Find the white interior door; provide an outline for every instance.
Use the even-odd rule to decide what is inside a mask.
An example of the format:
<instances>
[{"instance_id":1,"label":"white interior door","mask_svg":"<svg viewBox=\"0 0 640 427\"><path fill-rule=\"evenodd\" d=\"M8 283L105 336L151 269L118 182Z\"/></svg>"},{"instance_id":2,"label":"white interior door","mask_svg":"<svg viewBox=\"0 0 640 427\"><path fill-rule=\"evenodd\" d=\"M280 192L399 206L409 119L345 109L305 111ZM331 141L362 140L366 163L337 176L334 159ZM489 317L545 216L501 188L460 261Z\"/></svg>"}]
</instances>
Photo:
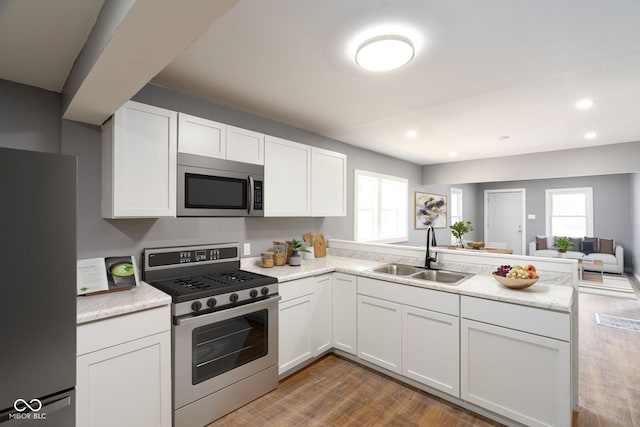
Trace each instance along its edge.
<instances>
[{"instance_id":1,"label":"white interior door","mask_svg":"<svg viewBox=\"0 0 640 427\"><path fill-rule=\"evenodd\" d=\"M485 222L484 242L501 242L506 243L506 247L513 250L513 254L525 254L526 224L524 216L525 208L525 189L511 189L507 190L485 190L485 210L484 214Z\"/></svg>"}]
</instances>

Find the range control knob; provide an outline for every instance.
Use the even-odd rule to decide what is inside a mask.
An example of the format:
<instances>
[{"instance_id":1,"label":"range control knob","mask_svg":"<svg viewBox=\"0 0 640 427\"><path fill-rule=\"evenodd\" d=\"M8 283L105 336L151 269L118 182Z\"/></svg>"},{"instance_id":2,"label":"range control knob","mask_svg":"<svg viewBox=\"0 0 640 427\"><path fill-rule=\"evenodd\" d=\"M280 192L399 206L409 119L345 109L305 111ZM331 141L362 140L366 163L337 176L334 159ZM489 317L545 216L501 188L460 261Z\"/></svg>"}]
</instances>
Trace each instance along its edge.
<instances>
[{"instance_id":1,"label":"range control knob","mask_svg":"<svg viewBox=\"0 0 640 427\"><path fill-rule=\"evenodd\" d=\"M217 303L216 299L215 298L211 298L207 300L207 306L210 308L214 308Z\"/></svg>"},{"instance_id":2,"label":"range control knob","mask_svg":"<svg viewBox=\"0 0 640 427\"><path fill-rule=\"evenodd\" d=\"M238 294L234 293L233 292L230 296L230 301L234 303L238 301L239 297Z\"/></svg>"},{"instance_id":3,"label":"range control knob","mask_svg":"<svg viewBox=\"0 0 640 427\"><path fill-rule=\"evenodd\" d=\"M261 293L263 296L267 296L269 294L269 290L268 287L264 287L261 289Z\"/></svg>"},{"instance_id":4,"label":"range control knob","mask_svg":"<svg viewBox=\"0 0 640 427\"><path fill-rule=\"evenodd\" d=\"M256 289L252 289L250 292L250 297L252 298L256 298L258 295L258 291Z\"/></svg>"},{"instance_id":5,"label":"range control knob","mask_svg":"<svg viewBox=\"0 0 640 427\"><path fill-rule=\"evenodd\" d=\"M194 301L196 302L192 303L191 307L193 311L198 312L202 307L202 305L200 301Z\"/></svg>"}]
</instances>

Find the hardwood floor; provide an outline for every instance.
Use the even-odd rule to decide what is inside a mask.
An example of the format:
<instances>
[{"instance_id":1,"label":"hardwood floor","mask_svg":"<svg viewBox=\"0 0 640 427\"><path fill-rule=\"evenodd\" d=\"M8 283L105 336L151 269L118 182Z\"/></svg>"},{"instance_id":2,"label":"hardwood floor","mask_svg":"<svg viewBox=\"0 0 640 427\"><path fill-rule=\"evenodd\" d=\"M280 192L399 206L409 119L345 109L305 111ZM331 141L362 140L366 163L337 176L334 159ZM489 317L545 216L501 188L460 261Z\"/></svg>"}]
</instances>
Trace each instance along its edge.
<instances>
[{"instance_id":1,"label":"hardwood floor","mask_svg":"<svg viewBox=\"0 0 640 427\"><path fill-rule=\"evenodd\" d=\"M445 401L396 381L386 376L334 355L328 355L305 369L283 380L277 389L209 425L209 427L254 426L469 426L496 426L500 424L474 414ZM580 329L579 392L581 409L574 415L574 427L621 427L640 426L640 333L598 325L595 320L595 313L640 319L640 301L588 294L579 294ZM640 288L638 282L633 280L636 293Z\"/></svg>"}]
</instances>

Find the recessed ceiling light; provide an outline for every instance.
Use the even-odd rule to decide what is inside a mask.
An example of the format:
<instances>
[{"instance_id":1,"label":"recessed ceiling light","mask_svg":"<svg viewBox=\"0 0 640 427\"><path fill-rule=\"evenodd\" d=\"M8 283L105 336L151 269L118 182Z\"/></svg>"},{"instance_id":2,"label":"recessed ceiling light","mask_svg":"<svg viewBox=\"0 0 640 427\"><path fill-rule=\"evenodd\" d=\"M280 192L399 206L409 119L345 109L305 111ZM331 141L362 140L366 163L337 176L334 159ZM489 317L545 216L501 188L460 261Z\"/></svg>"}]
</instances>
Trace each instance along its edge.
<instances>
[{"instance_id":1,"label":"recessed ceiling light","mask_svg":"<svg viewBox=\"0 0 640 427\"><path fill-rule=\"evenodd\" d=\"M499 136L498 139L500 141L506 141L510 139L510 136L506 135L501 135L503 136Z\"/></svg>"},{"instance_id":2,"label":"recessed ceiling light","mask_svg":"<svg viewBox=\"0 0 640 427\"><path fill-rule=\"evenodd\" d=\"M452 157L456 157L458 155L457 152L453 151L451 151L450 153L449 151L449 156Z\"/></svg>"},{"instance_id":3,"label":"recessed ceiling light","mask_svg":"<svg viewBox=\"0 0 640 427\"><path fill-rule=\"evenodd\" d=\"M584 138L589 139L595 139L597 137L597 133L595 132L589 132L584 135Z\"/></svg>"},{"instance_id":4,"label":"recessed ceiling light","mask_svg":"<svg viewBox=\"0 0 640 427\"><path fill-rule=\"evenodd\" d=\"M413 130L408 130L406 133L406 137L412 139L416 137L417 135L417 131Z\"/></svg>"},{"instance_id":5,"label":"recessed ceiling light","mask_svg":"<svg viewBox=\"0 0 640 427\"><path fill-rule=\"evenodd\" d=\"M578 101L576 104L576 108L580 110L583 110L591 108L594 105L593 100L589 99L585 99Z\"/></svg>"},{"instance_id":6,"label":"recessed ceiling light","mask_svg":"<svg viewBox=\"0 0 640 427\"><path fill-rule=\"evenodd\" d=\"M369 39L360 45L355 56L356 63L361 67L369 71L379 72L392 70L400 67L408 63L414 57L414 48L412 43L408 38L397 35L383 35Z\"/></svg>"}]
</instances>

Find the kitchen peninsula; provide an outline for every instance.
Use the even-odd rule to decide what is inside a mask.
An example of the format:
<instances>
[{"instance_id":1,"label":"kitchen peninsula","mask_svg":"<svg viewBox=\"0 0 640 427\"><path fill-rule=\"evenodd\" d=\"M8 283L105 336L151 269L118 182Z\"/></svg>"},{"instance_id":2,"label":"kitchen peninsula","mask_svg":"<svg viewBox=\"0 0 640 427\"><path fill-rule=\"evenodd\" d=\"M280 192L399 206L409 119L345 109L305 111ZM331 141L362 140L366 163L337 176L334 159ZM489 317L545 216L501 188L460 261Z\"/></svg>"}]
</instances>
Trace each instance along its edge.
<instances>
[{"instance_id":1,"label":"kitchen peninsula","mask_svg":"<svg viewBox=\"0 0 640 427\"><path fill-rule=\"evenodd\" d=\"M370 271L374 267L389 263L420 265L424 263L424 248L392 245L368 244L331 240L328 257L304 261L302 267L261 268L255 258L243 259L242 269L277 277L280 284L280 378L286 377L329 351L365 365L473 411L508 425L540 425L571 426L572 410L577 406L577 267L573 261L537 258L472 251L459 251L437 248L437 268L472 273L471 277L454 286ZM503 288L489 275L499 264L536 264L540 277L539 282L523 291Z\"/></svg>"}]
</instances>

